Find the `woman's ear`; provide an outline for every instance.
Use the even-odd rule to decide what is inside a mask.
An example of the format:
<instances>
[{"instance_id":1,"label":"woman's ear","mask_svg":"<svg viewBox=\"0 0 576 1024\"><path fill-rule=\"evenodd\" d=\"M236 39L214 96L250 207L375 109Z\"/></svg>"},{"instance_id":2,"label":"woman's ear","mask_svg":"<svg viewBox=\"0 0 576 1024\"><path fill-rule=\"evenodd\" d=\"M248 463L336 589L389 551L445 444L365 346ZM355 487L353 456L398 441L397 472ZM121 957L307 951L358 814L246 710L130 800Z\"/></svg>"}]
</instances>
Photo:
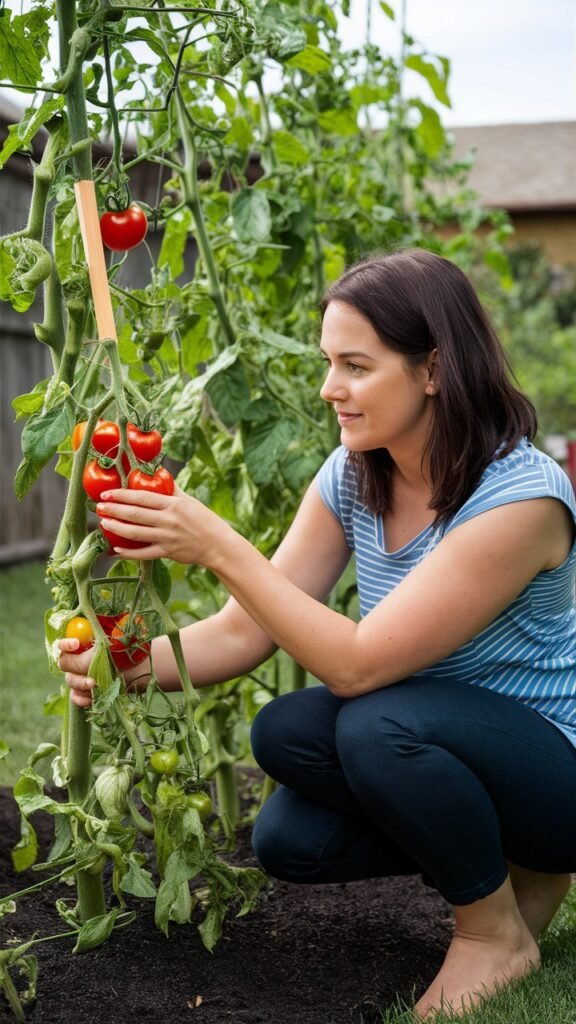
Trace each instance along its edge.
<instances>
[{"instance_id":1,"label":"woman's ear","mask_svg":"<svg viewBox=\"0 0 576 1024\"><path fill-rule=\"evenodd\" d=\"M429 355L426 362L427 367L428 379L425 390L426 395L434 395L438 392L437 371L437 349L434 349Z\"/></svg>"}]
</instances>

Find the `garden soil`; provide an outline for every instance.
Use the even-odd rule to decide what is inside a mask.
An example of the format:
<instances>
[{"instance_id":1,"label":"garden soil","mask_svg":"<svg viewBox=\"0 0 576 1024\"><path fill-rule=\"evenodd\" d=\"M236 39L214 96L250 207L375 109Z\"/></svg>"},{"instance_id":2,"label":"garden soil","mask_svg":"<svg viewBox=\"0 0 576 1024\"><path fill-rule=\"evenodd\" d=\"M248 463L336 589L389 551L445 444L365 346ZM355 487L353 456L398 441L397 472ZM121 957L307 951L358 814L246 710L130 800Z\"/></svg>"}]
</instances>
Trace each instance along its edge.
<instances>
[{"instance_id":1,"label":"garden soil","mask_svg":"<svg viewBox=\"0 0 576 1024\"><path fill-rule=\"evenodd\" d=\"M88 953L73 955L71 938L36 946L39 965L37 1000L25 1013L30 1024L216 1024L380 1024L381 1010L396 1003L398 997L409 1003L424 991L440 967L451 936L450 908L435 890L425 886L418 876L338 884L303 886L275 881L250 915L225 919L223 936L211 954L204 948L195 925L171 925L168 939L154 925L153 901L128 898L137 915L133 924L113 934L106 944ZM20 940L67 930L54 908L56 897L74 894L67 886L20 899L17 913L3 918L1 947L14 937ZM19 837L19 814L9 790L0 790L0 897L39 881L38 873L13 874L10 852ZM250 827L241 828L234 852L226 855L232 863L244 866L257 865L250 844ZM52 819L41 811L32 818L41 843L40 857L44 857L51 843ZM254 791L255 772L242 773L245 807ZM0 993L0 1023L14 1021Z\"/></svg>"}]
</instances>

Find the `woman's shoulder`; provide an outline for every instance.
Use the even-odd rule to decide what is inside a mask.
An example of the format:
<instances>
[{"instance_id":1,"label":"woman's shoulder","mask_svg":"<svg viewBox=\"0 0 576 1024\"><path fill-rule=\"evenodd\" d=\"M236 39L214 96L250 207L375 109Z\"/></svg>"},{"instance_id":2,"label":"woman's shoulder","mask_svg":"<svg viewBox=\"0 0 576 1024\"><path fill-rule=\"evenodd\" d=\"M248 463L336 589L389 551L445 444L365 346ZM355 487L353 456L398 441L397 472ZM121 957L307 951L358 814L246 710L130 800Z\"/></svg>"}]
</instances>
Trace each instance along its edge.
<instances>
[{"instance_id":1,"label":"woman's shoulder","mask_svg":"<svg viewBox=\"0 0 576 1024\"><path fill-rule=\"evenodd\" d=\"M451 522L451 528L484 511L502 504L542 497L551 497L562 501L570 510L576 523L576 500L573 487L566 473L553 458L534 446L530 441L524 437L509 454L500 457L497 451L494 458L485 469L477 486Z\"/></svg>"}]
</instances>

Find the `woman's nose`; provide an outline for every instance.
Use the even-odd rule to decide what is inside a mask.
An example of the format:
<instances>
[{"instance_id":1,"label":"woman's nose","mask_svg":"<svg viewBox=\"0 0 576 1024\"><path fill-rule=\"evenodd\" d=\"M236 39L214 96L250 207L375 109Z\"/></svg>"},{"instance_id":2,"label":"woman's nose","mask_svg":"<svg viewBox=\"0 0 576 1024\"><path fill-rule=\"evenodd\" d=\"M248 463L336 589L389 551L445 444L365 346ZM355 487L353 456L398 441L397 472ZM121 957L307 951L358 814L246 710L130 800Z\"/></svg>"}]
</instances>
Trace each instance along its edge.
<instances>
[{"instance_id":1,"label":"woman's nose","mask_svg":"<svg viewBox=\"0 0 576 1024\"><path fill-rule=\"evenodd\" d=\"M342 382L339 378L333 367L329 369L323 384L320 390L320 397L326 401L334 401L342 397L345 391Z\"/></svg>"}]
</instances>

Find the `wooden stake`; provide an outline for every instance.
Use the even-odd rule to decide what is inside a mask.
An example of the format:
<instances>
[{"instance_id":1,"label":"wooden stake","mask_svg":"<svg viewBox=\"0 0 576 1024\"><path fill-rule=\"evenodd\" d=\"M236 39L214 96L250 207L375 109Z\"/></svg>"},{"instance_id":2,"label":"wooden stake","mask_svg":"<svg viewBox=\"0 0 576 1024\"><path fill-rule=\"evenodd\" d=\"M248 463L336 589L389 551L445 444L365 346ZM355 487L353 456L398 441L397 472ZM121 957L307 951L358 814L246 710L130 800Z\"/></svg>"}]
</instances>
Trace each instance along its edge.
<instances>
[{"instance_id":1,"label":"wooden stake","mask_svg":"<svg viewBox=\"0 0 576 1024\"><path fill-rule=\"evenodd\" d=\"M117 341L117 337L100 228L94 182L90 180L83 180L75 183L75 191L81 231L90 280L99 340L110 339Z\"/></svg>"}]
</instances>

